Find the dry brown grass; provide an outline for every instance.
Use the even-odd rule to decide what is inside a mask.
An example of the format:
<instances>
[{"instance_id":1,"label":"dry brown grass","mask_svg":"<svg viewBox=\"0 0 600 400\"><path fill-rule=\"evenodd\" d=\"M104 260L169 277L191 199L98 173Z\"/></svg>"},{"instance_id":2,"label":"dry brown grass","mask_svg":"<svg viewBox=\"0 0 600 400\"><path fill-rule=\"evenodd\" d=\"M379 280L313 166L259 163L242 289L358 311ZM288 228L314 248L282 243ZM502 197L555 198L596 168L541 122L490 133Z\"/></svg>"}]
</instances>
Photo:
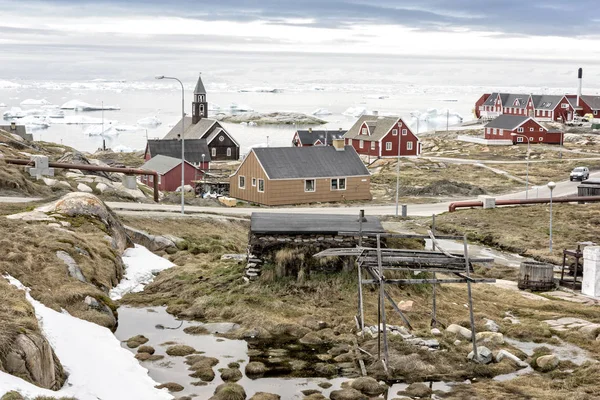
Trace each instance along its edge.
<instances>
[{"instance_id":1,"label":"dry brown grass","mask_svg":"<svg viewBox=\"0 0 600 400\"><path fill-rule=\"evenodd\" d=\"M529 170L529 175L530 185L534 186L545 185L551 181L557 181L568 180L570 172L575 168L579 166L586 166L592 170L596 170L600 169L600 160L590 160L586 161L554 161L546 163L530 163ZM524 180L526 179L526 164L500 164L496 165L490 164L490 166L501 169ZM535 197L535 192L530 193Z\"/></svg>"}]
</instances>

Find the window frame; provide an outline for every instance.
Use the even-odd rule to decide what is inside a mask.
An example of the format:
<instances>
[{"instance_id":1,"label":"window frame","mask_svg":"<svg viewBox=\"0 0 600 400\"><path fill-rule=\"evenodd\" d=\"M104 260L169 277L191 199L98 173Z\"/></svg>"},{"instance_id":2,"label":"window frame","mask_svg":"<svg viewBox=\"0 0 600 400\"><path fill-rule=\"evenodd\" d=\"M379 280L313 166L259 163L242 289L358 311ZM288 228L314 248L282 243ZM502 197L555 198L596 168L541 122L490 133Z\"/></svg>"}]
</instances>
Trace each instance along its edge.
<instances>
[{"instance_id":1,"label":"window frame","mask_svg":"<svg viewBox=\"0 0 600 400\"><path fill-rule=\"evenodd\" d=\"M540 136L538 141L542 142L544 138Z\"/></svg>"},{"instance_id":2,"label":"window frame","mask_svg":"<svg viewBox=\"0 0 600 400\"><path fill-rule=\"evenodd\" d=\"M376 143L375 141L371 141L370 150L376 150Z\"/></svg>"},{"instance_id":3,"label":"window frame","mask_svg":"<svg viewBox=\"0 0 600 400\"><path fill-rule=\"evenodd\" d=\"M408 134L408 130L405 128L403 128L402 131L402 136L406 136Z\"/></svg>"},{"instance_id":4,"label":"window frame","mask_svg":"<svg viewBox=\"0 0 600 400\"><path fill-rule=\"evenodd\" d=\"M216 147L212 147L211 150L211 157L216 157L217 150Z\"/></svg>"},{"instance_id":5,"label":"window frame","mask_svg":"<svg viewBox=\"0 0 600 400\"><path fill-rule=\"evenodd\" d=\"M346 178L332 178L330 184L330 191L345 191L346 189ZM343 188L341 188L342 184L343 181ZM334 181L335 183L335 189L334 186Z\"/></svg>"},{"instance_id":6,"label":"window frame","mask_svg":"<svg viewBox=\"0 0 600 400\"><path fill-rule=\"evenodd\" d=\"M413 143L412 141L408 141L407 143L406 141L406 150L408 151L412 151L413 149Z\"/></svg>"},{"instance_id":7,"label":"window frame","mask_svg":"<svg viewBox=\"0 0 600 400\"><path fill-rule=\"evenodd\" d=\"M366 127L363 127L361 130L361 135L368 135L368 131Z\"/></svg>"},{"instance_id":8,"label":"window frame","mask_svg":"<svg viewBox=\"0 0 600 400\"><path fill-rule=\"evenodd\" d=\"M316 179L305 179L304 182L304 192L308 193L312 193L316 192ZM312 189L313 190L307 190L307 183L309 182L313 182Z\"/></svg>"},{"instance_id":9,"label":"window frame","mask_svg":"<svg viewBox=\"0 0 600 400\"><path fill-rule=\"evenodd\" d=\"M241 189L245 190L245 176L241 175L239 175L238 178L238 188ZM243 181L243 185L242 183Z\"/></svg>"},{"instance_id":10,"label":"window frame","mask_svg":"<svg viewBox=\"0 0 600 400\"><path fill-rule=\"evenodd\" d=\"M364 148L364 140L360 139L359 144L359 148L362 149Z\"/></svg>"},{"instance_id":11,"label":"window frame","mask_svg":"<svg viewBox=\"0 0 600 400\"><path fill-rule=\"evenodd\" d=\"M231 157L232 155L232 148L230 147L227 148L227 153L226 153L228 157Z\"/></svg>"},{"instance_id":12,"label":"window frame","mask_svg":"<svg viewBox=\"0 0 600 400\"><path fill-rule=\"evenodd\" d=\"M391 142L386 142L386 151L392 151L392 147L393 143Z\"/></svg>"},{"instance_id":13,"label":"window frame","mask_svg":"<svg viewBox=\"0 0 600 400\"><path fill-rule=\"evenodd\" d=\"M259 177L258 181L257 190L259 193L264 193L265 191L265 185L264 187L265 182L264 179L260 179ZM261 191L261 187L262 185L262 189Z\"/></svg>"},{"instance_id":14,"label":"window frame","mask_svg":"<svg viewBox=\"0 0 600 400\"><path fill-rule=\"evenodd\" d=\"M257 179L254 177L252 177L251 182L252 187L256 187L257 183Z\"/></svg>"},{"instance_id":15,"label":"window frame","mask_svg":"<svg viewBox=\"0 0 600 400\"><path fill-rule=\"evenodd\" d=\"M517 143L523 143L524 139L522 136L517 136Z\"/></svg>"},{"instance_id":16,"label":"window frame","mask_svg":"<svg viewBox=\"0 0 600 400\"><path fill-rule=\"evenodd\" d=\"M524 133L524 129L523 127L519 127L517 130L517 133Z\"/></svg>"},{"instance_id":17,"label":"window frame","mask_svg":"<svg viewBox=\"0 0 600 400\"><path fill-rule=\"evenodd\" d=\"M394 136L398 136L398 130L399 129L395 128L393 129L392 130L392 135Z\"/></svg>"}]
</instances>

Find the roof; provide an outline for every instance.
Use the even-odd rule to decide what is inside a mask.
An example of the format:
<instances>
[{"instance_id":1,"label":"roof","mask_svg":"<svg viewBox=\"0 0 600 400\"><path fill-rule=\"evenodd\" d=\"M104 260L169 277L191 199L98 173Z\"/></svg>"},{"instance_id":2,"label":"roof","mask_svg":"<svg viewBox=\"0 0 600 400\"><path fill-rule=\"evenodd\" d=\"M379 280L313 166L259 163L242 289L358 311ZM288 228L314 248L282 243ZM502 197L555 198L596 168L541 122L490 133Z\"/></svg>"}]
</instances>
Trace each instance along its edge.
<instances>
[{"instance_id":1,"label":"roof","mask_svg":"<svg viewBox=\"0 0 600 400\"><path fill-rule=\"evenodd\" d=\"M533 100L534 108L542 110L551 110L555 109L557 105L561 102L564 97L563 95L534 95Z\"/></svg>"},{"instance_id":2,"label":"roof","mask_svg":"<svg viewBox=\"0 0 600 400\"><path fill-rule=\"evenodd\" d=\"M206 90L203 84L201 77L201 75L199 75L198 80L196 86L194 90L194 94L206 94Z\"/></svg>"},{"instance_id":3,"label":"roof","mask_svg":"<svg viewBox=\"0 0 600 400\"><path fill-rule=\"evenodd\" d=\"M371 115L362 115L356 122L345 134L344 138L352 139L359 138L368 141L378 141L384 137L392 128L400 118L396 117L387 117ZM371 133L369 136L359 135L360 129L365 121L367 124Z\"/></svg>"},{"instance_id":4,"label":"roof","mask_svg":"<svg viewBox=\"0 0 600 400\"><path fill-rule=\"evenodd\" d=\"M364 176L370 175L366 167L352 146L345 146L344 151L339 151L331 146L311 146L309 147L282 147L256 148L252 149L269 179L291 179L335 177Z\"/></svg>"},{"instance_id":5,"label":"roof","mask_svg":"<svg viewBox=\"0 0 600 400\"><path fill-rule=\"evenodd\" d=\"M26 134L26 126L24 125L15 125L15 129L12 129L11 125L9 124L7 125L0 125L0 128L8 133L12 133L17 134L20 136L22 136Z\"/></svg>"},{"instance_id":6,"label":"roof","mask_svg":"<svg viewBox=\"0 0 600 400\"><path fill-rule=\"evenodd\" d=\"M486 106L495 106L496 104L496 100L498 96L498 93L496 92L490 95L484 103L483 105Z\"/></svg>"},{"instance_id":7,"label":"roof","mask_svg":"<svg viewBox=\"0 0 600 400\"><path fill-rule=\"evenodd\" d=\"M217 136L222 133L229 137L239 148L239 143L223 128L219 126L215 129L213 131L206 139L207 143L210 144L215 138Z\"/></svg>"},{"instance_id":8,"label":"roof","mask_svg":"<svg viewBox=\"0 0 600 400\"><path fill-rule=\"evenodd\" d=\"M273 213L253 212L251 216L251 233L272 234L282 233L289 234L322 234L335 235L341 232L359 232L358 215L320 214ZM362 231L369 232L381 233L385 232L379 219L374 216L365 216L362 225Z\"/></svg>"},{"instance_id":9,"label":"roof","mask_svg":"<svg viewBox=\"0 0 600 400\"><path fill-rule=\"evenodd\" d=\"M591 109L595 110L599 110L600 108L600 96L584 95L582 95L581 98Z\"/></svg>"},{"instance_id":10,"label":"roof","mask_svg":"<svg viewBox=\"0 0 600 400\"><path fill-rule=\"evenodd\" d=\"M214 124L219 122L217 120L208 118L203 118L199 120L197 124L192 124L192 117L187 117L187 115L184 119L185 139L200 139L212 128ZM163 139L176 139L180 136L181 132L181 120L176 124Z\"/></svg>"},{"instance_id":11,"label":"roof","mask_svg":"<svg viewBox=\"0 0 600 400\"><path fill-rule=\"evenodd\" d=\"M325 140L327 140L327 145L331 145L333 140L333 139L337 139L342 138L347 131L337 131L315 130L310 131L308 130L299 130L297 131L299 139L302 144L314 144L318 140L325 144Z\"/></svg>"},{"instance_id":12,"label":"roof","mask_svg":"<svg viewBox=\"0 0 600 400\"><path fill-rule=\"evenodd\" d=\"M205 139L187 139L184 141L185 153L185 160L191 163L199 163L203 161L211 162L210 152ZM151 156L162 155L175 158L181 158L181 141L177 139L164 139L162 140L148 140L147 145Z\"/></svg>"},{"instance_id":13,"label":"roof","mask_svg":"<svg viewBox=\"0 0 600 400\"><path fill-rule=\"evenodd\" d=\"M530 95L528 94L501 94L502 100L502 106L505 107L515 108L519 108L526 109L528 103Z\"/></svg>"},{"instance_id":14,"label":"roof","mask_svg":"<svg viewBox=\"0 0 600 400\"><path fill-rule=\"evenodd\" d=\"M521 125L531 117L527 116L520 116L505 114L499 116L484 126L487 128L496 128L508 130L513 130Z\"/></svg>"},{"instance_id":15,"label":"roof","mask_svg":"<svg viewBox=\"0 0 600 400\"><path fill-rule=\"evenodd\" d=\"M154 171L162 175L170 171L177 166L181 165L181 159L166 156L162 155L157 155L146 162L141 168L147 170Z\"/></svg>"}]
</instances>

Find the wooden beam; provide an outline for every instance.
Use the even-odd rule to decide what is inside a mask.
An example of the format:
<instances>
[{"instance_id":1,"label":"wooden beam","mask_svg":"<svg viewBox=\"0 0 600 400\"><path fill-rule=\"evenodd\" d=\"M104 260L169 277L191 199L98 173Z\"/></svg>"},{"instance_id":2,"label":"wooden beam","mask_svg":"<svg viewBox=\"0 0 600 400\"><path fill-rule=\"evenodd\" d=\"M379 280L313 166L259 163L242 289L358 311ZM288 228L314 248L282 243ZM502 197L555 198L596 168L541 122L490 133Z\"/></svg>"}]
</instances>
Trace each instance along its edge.
<instances>
[{"instance_id":1,"label":"wooden beam","mask_svg":"<svg viewBox=\"0 0 600 400\"><path fill-rule=\"evenodd\" d=\"M470 280L466 279L452 278L447 279L385 279L384 282L386 284L440 284L463 283L493 283L497 281L494 279L476 279L470 278ZM372 279L368 280L366 279L361 282L365 285L374 284L379 284L379 279Z\"/></svg>"},{"instance_id":2,"label":"wooden beam","mask_svg":"<svg viewBox=\"0 0 600 400\"><path fill-rule=\"evenodd\" d=\"M374 238L378 235L382 238L406 238L427 239L430 237L426 235L412 234L383 233L379 232L372 232L364 231L362 235L363 236ZM462 236L441 235L436 237L439 239L448 240L458 240L462 239ZM338 232L338 236L358 236L358 232Z\"/></svg>"}]
</instances>

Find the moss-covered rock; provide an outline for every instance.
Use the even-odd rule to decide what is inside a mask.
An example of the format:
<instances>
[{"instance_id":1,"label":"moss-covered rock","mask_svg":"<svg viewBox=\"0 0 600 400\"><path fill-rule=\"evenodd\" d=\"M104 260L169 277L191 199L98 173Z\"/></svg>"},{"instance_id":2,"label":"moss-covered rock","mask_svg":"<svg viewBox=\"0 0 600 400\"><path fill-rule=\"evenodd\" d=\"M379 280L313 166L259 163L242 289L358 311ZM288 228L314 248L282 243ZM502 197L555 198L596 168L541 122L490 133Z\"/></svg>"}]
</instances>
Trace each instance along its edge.
<instances>
[{"instance_id":1,"label":"moss-covered rock","mask_svg":"<svg viewBox=\"0 0 600 400\"><path fill-rule=\"evenodd\" d=\"M261 362L251 362L246 365L245 370L246 375L250 377L255 377L263 375L267 370L267 367Z\"/></svg>"},{"instance_id":2,"label":"moss-covered rock","mask_svg":"<svg viewBox=\"0 0 600 400\"><path fill-rule=\"evenodd\" d=\"M225 383L220 385L215 389L214 396L208 400L246 400L246 393L243 387L237 384L233 383Z\"/></svg>"},{"instance_id":3,"label":"moss-covered rock","mask_svg":"<svg viewBox=\"0 0 600 400\"><path fill-rule=\"evenodd\" d=\"M170 383L165 383L160 385L154 386L158 389L162 389L165 388L167 389L171 392L179 392L185 389L184 388L182 385L172 382L168 382Z\"/></svg>"},{"instance_id":4,"label":"moss-covered rock","mask_svg":"<svg viewBox=\"0 0 600 400\"><path fill-rule=\"evenodd\" d=\"M137 335L132 337L127 340L126 345L130 348L136 348L148 342L148 338L142 335Z\"/></svg>"},{"instance_id":5,"label":"moss-covered rock","mask_svg":"<svg viewBox=\"0 0 600 400\"><path fill-rule=\"evenodd\" d=\"M236 382L242 378L243 376L240 370L236 368L227 368L222 370L221 371L221 379L226 382Z\"/></svg>"},{"instance_id":6,"label":"moss-covered rock","mask_svg":"<svg viewBox=\"0 0 600 400\"><path fill-rule=\"evenodd\" d=\"M147 353L151 355L155 353L155 349L151 346L143 345L137 349L137 353Z\"/></svg>"},{"instance_id":7,"label":"moss-covered rock","mask_svg":"<svg viewBox=\"0 0 600 400\"><path fill-rule=\"evenodd\" d=\"M196 352L196 351L193 347L186 345L175 345L167 348L166 353L171 356L181 357L186 356L187 356Z\"/></svg>"}]
</instances>

